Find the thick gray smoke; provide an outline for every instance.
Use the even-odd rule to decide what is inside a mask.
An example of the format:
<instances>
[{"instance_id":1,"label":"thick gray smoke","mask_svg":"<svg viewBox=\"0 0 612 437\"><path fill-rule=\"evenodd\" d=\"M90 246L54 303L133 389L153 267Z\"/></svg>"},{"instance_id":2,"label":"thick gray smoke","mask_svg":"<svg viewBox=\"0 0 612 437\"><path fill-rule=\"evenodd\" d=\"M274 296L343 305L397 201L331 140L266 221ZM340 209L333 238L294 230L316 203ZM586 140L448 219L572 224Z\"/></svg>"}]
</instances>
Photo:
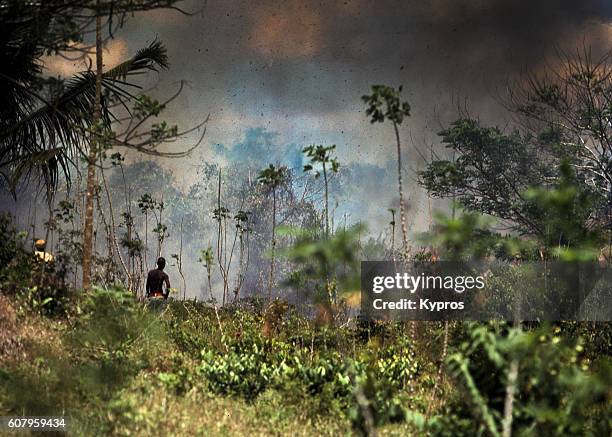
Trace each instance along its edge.
<instances>
[{"instance_id":1,"label":"thick gray smoke","mask_svg":"<svg viewBox=\"0 0 612 437\"><path fill-rule=\"evenodd\" d=\"M497 98L508 83L527 71L538 72L555 63L557 53L591 45L595 53L610 49L612 38L612 2L605 0L432 0L357 0L333 1L286 0L213 0L183 2L185 10L202 10L191 18L172 11L156 11L130 18L110 48L125 55L156 38L166 43L172 68L148 80L144 87L154 87L152 93L159 98L171 95L181 79L187 82L184 93L167 110L163 118L187 128L212 114L204 143L190 159L157 161L173 176L176 186L186 196L188 188L197 182L197 169L207 162L224 166L248 163L255 169L269 162L279 162L300 169L300 148L311 143L337 144L339 159L345 172L342 189L337 191L336 221L346 216L349 222L366 221L375 234L389 222L387 209L397 203L394 161L394 138L390 126L369 124L360 98L374 84L404 85L404 96L412 105L412 115L402 127L412 231L421 231L427 226L429 208L425 194L414 184L414 171L423 164L420 152L427 155L430 147L439 147L438 130L457 116L457 106L464 106L487 123L506 124L506 113ZM187 242L192 258L202 244L212 240L211 229L202 229L196 241ZM196 260L190 259L187 268L190 278L202 273ZM63 73L65 65L48 61L49 70ZM128 152L128 162L150 159ZM175 252L177 243L171 236L168 248ZM178 215L171 226L176 237ZM16 207L28 212L27 204ZM192 297L201 290L190 290Z\"/></svg>"},{"instance_id":2,"label":"thick gray smoke","mask_svg":"<svg viewBox=\"0 0 612 437\"><path fill-rule=\"evenodd\" d=\"M542 71L547 65L554 64L559 50L572 51L579 47L591 45L596 52L609 48L612 37L612 3L605 0L574 1L570 0L517 1L513 0L438 0L425 2L418 0L375 0L319 1L230 1L184 2L185 10L202 10L197 16L187 17L171 11L157 11L132 18L120 35L131 51L154 38L160 38L168 47L172 68L156 79L156 94L168 95L179 80L188 81L188 90L165 116L183 125L195 124L210 112L211 118L207 137L196 159L223 163L231 159L231 155L219 153L218 144L228 147L245 141L250 128L276 133L274 157L287 153L287 160L293 160L295 151L310 143L337 144L342 163L368 163L386 169L394 158L393 135L389 126L368 124L360 98L372 84L404 85L404 96L412 104L412 115L402 127L408 179L423 162L416 148L427 155L430 146L438 146L438 129L457 116L457 106L464 106L487 122L506 125L506 115L498 99L508 83L528 71ZM174 170L178 178L189 179L193 162L166 162L161 164ZM413 215L422 213L426 202L422 192L410 183ZM391 185L388 190L374 194L383 211L395 201ZM248 159L249 149L242 148L242 159ZM424 223L418 216L415 223Z\"/></svg>"}]
</instances>

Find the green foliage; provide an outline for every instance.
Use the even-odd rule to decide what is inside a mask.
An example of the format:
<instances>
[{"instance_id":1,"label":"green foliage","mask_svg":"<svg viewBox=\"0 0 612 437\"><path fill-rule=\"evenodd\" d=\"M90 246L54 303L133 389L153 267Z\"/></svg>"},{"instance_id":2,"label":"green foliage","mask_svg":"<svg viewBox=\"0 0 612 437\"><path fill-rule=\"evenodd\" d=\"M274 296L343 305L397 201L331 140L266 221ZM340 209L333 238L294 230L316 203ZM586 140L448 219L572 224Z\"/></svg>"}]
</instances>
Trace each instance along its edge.
<instances>
[{"instance_id":1,"label":"green foliage","mask_svg":"<svg viewBox=\"0 0 612 437\"><path fill-rule=\"evenodd\" d=\"M240 238L242 238L246 232L248 232L251 230L249 224L249 215L251 215L250 211L239 210L234 216L235 226L238 229Z\"/></svg>"},{"instance_id":2,"label":"green foliage","mask_svg":"<svg viewBox=\"0 0 612 437\"><path fill-rule=\"evenodd\" d=\"M333 158L333 153L336 148L336 145L329 146L317 145L313 144L304 148L302 151L310 160L310 164L304 165L303 171L308 172L314 170L314 165L322 165L326 167L331 164L330 171L336 174L340 166L337 160L334 156ZM320 172L317 170L314 171L315 178L320 178Z\"/></svg>"},{"instance_id":3,"label":"green foliage","mask_svg":"<svg viewBox=\"0 0 612 437\"><path fill-rule=\"evenodd\" d=\"M12 218L6 214L0 214L0 238L3 242L0 248L0 291L4 294L11 296L17 300L24 311L33 311L46 315L60 315L65 313L68 309L71 294L65 282L65 270L62 261L44 262L34 255L26 246L26 234L17 232L12 223Z\"/></svg>"},{"instance_id":4,"label":"green foliage","mask_svg":"<svg viewBox=\"0 0 612 437\"><path fill-rule=\"evenodd\" d=\"M478 121L467 118L461 118L451 123L450 127L439 133L443 142L453 153L453 160L438 159L432 160L424 171L419 172L421 184L435 197L455 198L468 210L492 215L505 220L511 221L517 230L538 235L544 230L533 216L532 205L528 204L523 197L523 193L532 186L538 186L554 175L554 162L541 155L529 137L522 136L516 131L507 134L496 127L482 127Z\"/></svg>"},{"instance_id":5,"label":"green foliage","mask_svg":"<svg viewBox=\"0 0 612 437\"><path fill-rule=\"evenodd\" d=\"M150 211L154 211L157 207L158 206L157 202L153 199L151 195L147 193L145 193L139 198L138 202L138 206L144 214Z\"/></svg>"},{"instance_id":6,"label":"green foliage","mask_svg":"<svg viewBox=\"0 0 612 437\"><path fill-rule=\"evenodd\" d=\"M559 181L553 189L545 189L541 187L534 187L527 191L525 197L533 205L533 209L537 211L537 220L545 230L541 238L544 246L555 248L554 253L566 260L577 260L586 261L596 259L599 251L597 247L600 235L598 228L591 223L594 199L592 192L586 190L576 182L576 178L568 162L564 161L560 167L560 176Z\"/></svg>"},{"instance_id":7,"label":"green foliage","mask_svg":"<svg viewBox=\"0 0 612 437\"><path fill-rule=\"evenodd\" d=\"M560 328L543 327L529 332L497 325L467 324L467 337L455 353L449 356L448 363L453 380L459 387L459 397L449 405L449 414L439 417L434 427L434 434L445 435L455 435L500 434L504 400L510 362L516 359L519 365L513 413L513 435L531 435L535 429L546 435L609 435L612 426L610 385L612 374L609 362L603 360L596 366L590 366L584 355L584 347L581 340L562 338Z\"/></svg>"},{"instance_id":8,"label":"green foliage","mask_svg":"<svg viewBox=\"0 0 612 437\"><path fill-rule=\"evenodd\" d=\"M275 357L269 353L271 348L262 341L243 341L232 346L227 354L220 355L214 351L205 349L202 352L202 363L198 369L202 376L206 378L207 385L213 392L221 394L241 395L247 399L253 399L272 384L273 380L278 374L280 367L275 366Z\"/></svg>"},{"instance_id":9,"label":"green foliage","mask_svg":"<svg viewBox=\"0 0 612 437\"><path fill-rule=\"evenodd\" d=\"M218 207L213 210L213 219L218 222L222 221L230 217L230 210L225 207Z\"/></svg>"},{"instance_id":10,"label":"green foliage","mask_svg":"<svg viewBox=\"0 0 612 437\"><path fill-rule=\"evenodd\" d=\"M397 89L384 85L374 85L372 88L372 94L362 96L362 100L367 104L366 114L371 117L371 123L382 122L386 119L390 120L395 124L401 124L404 118L410 115L410 107L409 103L401 100L402 85Z\"/></svg>"},{"instance_id":11,"label":"green foliage","mask_svg":"<svg viewBox=\"0 0 612 437\"><path fill-rule=\"evenodd\" d=\"M157 116L165 109L165 105L161 104L158 100L151 97L147 95L139 95L135 100L133 113L133 117L137 120L142 120L150 116Z\"/></svg>"},{"instance_id":12,"label":"green foliage","mask_svg":"<svg viewBox=\"0 0 612 437\"><path fill-rule=\"evenodd\" d=\"M55 213L55 219L64 223L72 223L75 217L74 212L75 214L75 208L74 203L68 200L61 200L58 204L54 211Z\"/></svg>"},{"instance_id":13,"label":"green foliage","mask_svg":"<svg viewBox=\"0 0 612 437\"><path fill-rule=\"evenodd\" d=\"M585 46L571 55L561 55L554 68L550 68L542 74L532 77L524 86L514 90L511 105L512 110L530 124L534 121L536 125L544 127L539 135L542 145L551 149L560 160L568 160L574 168L579 185L584 190L591 190L597 200L591 212L594 216L604 220L609 211L611 199L609 195L612 178L609 164L612 157L612 152L608 146L612 133L611 127L606 121L612 110L612 88L610 84L610 54L605 52L600 55Z\"/></svg>"},{"instance_id":14,"label":"green foliage","mask_svg":"<svg viewBox=\"0 0 612 437\"><path fill-rule=\"evenodd\" d=\"M111 162L111 165L116 166L121 166L125 160L125 158L121 153L117 152L116 152L112 154L111 154L110 158Z\"/></svg>"},{"instance_id":15,"label":"green foliage","mask_svg":"<svg viewBox=\"0 0 612 437\"><path fill-rule=\"evenodd\" d=\"M345 230L339 230L329 238L322 238L317 230L308 230L283 227L279 229L278 234L293 237L294 243L283 251L283 256L295 264L296 268L289 279L289 283L295 286L299 284L302 291L308 291L305 281L311 281L310 292L317 290L321 292L320 286L326 279L331 277L335 278L335 292L343 293L358 289L359 271L359 260L356 255L358 251L358 235L365 229L360 224ZM323 303L330 297L324 296Z\"/></svg>"},{"instance_id":16,"label":"green foliage","mask_svg":"<svg viewBox=\"0 0 612 437\"><path fill-rule=\"evenodd\" d=\"M494 258L502 260L514 260L518 259L525 260L540 259L540 255L534 242L530 240L521 239L511 235L501 235L491 230L491 219L475 213L466 212L454 218L438 213L434 214L435 224L433 231L419 236L422 242L438 250L437 255L446 260L460 260ZM415 260L424 261L430 261L433 254L426 252L415 255Z\"/></svg>"},{"instance_id":17,"label":"green foliage","mask_svg":"<svg viewBox=\"0 0 612 437\"><path fill-rule=\"evenodd\" d=\"M165 121L161 121L163 122L153 124L150 131L151 139L151 146L157 145L165 140L169 139L174 138L178 135L178 125L170 125Z\"/></svg>"},{"instance_id":18,"label":"green foliage","mask_svg":"<svg viewBox=\"0 0 612 437\"><path fill-rule=\"evenodd\" d=\"M213 256L212 247L209 246L207 249L201 250L201 254L199 260L202 264L206 267L207 271L211 269L213 264L214 257Z\"/></svg>"},{"instance_id":19,"label":"green foliage","mask_svg":"<svg viewBox=\"0 0 612 437\"><path fill-rule=\"evenodd\" d=\"M157 223L152 232L157 235L158 241L163 242L169 235L167 231L167 229L168 229L166 225L162 223Z\"/></svg>"},{"instance_id":20,"label":"green foliage","mask_svg":"<svg viewBox=\"0 0 612 437\"><path fill-rule=\"evenodd\" d=\"M555 141L555 131L545 130L537 139L530 135L522 135L517 131L506 133L496 127L482 127L478 121L467 118L460 118L440 133L443 141L453 153L453 160L435 159L429 163L426 170L420 172L420 183L435 197L455 198L468 210L492 215L509 222L513 230L536 237L548 246L581 245L578 240L593 239L594 235L587 230L602 225L597 216L605 213L602 209L605 202L599 189L586 179L580 163L580 151L569 148L560 150L549 141Z\"/></svg>"},{"instance_id":21,"label":"green foliage","mask_svg":"<svg viewBox=\"0 0 612 437\"><path fill-rule=\"evenodd\" d=\"M127 250L130 257L135 257L139 256L144 250L144 242L138 238L128 238L128 234L126 232L122 237L120 241L121 246Z\"/></svg>"},{"instance_id":22,"label":"green foliage","mask_svg":"<svg viewBox=\"0 0 612 437\"><path fill-rule=\"evenodd\" d=\"M359 411L353 409L356 385L369 384L368 393L372 400L379 425L402 419L407 406L402 396L408 397L406 390L419 376L420 366L408 339L401 331L401 326L389 327L377 334L367 335L365 326L348 329L315 330L311 323L290 311L283 316L274 337L263 335L262 326L268 312L254 301L245 300L222 309L220 313L226 335L224 344L219 340L218 330L210 328L215 325L215 315L211 308L197 303L172 303L169 308L170 331L176 344L198 362L193 375L183 376L173 370L172 375L164 375L167 384L173 387L181 381L187 381L196 386L201 384L213 393L255 401L271 391L282 393L287 402L311 405L315 409L308 414L329 415L332 410L350 416L356 413L355 420L359 420Z\"/></svg>"},{"instance_id":23,"label":"green foliage","mask_svg":"<svg viewBox=\"0 0 612 437\"><path fill-rule=\"evenodd\" d=\"M308 348L277 339L270 339L249 331L230 343L228 352L222 352L209 347L202 350L198 373L203 376L209 389L215 393L242 397L251 401L265 391L273 389L289 393L298 393L317 398L318 402L328 406L337 405L350 414L356 384L370 384L368 394L372 396L379 424L402 419L404 409L397 396L415 377L418 371L418 365L408 345L399 344L375 352L365 351L356 357L344 356L332 350L314 352Z\"/></svg>"},{"instance_id":24,"label":"green foliage","mask_svg":"<svg viewBox=\"0 0 612 437\"><path fill-rule=\"evenodd\" d=\"M79 301L80 312L54 342L55 348L39 348L34 355L40 359L4 367L0 374L0 409L9 414L57 414L58 407L73 419L76 435L115 435L118 429L138 429L146 420L158 425L160 418L177 414L190 402L199 399L199 408L208 409L209 402L227 402L223 405L255 405L275 423L295 407L304 421L330 420L352 425L354 433L365 433L364 409L357 401L358 390L364 395L376 428L396 429L399 434L462 435L494 434L499 431L508 364L514 358L520 362L512 435L531 435L535 426L546 435L608 435L610 427L610 368L599 358L610 351L603 338L597 350L589 349L590 338L570 337L595 332L582 325L563 325L523 332L500 325L465 324L459 327L457 348L452 346L448 362L450 390L433 416L423 413L430 401L420 397L431 378L400 323L357 324L349 327L317 329L313 323L288 309L281 315L273 336L263 330L267 312L261 301L244 299L219 311L226 337L221 340L213 309L200 302L171 302L163 313L152 313L122 289L94 290ZM151 412L151 408L165 409L161 417ZM179 432L176 427L189 418L179 418L172 432ZM157 425L140 435L153 434ZM276 412L267 412L272 402Z\"/></svg>"},{"instance_id":25,"label":"green foliage","mask_svg":"<svg viewBox=\"0 0 612 437\"><path fill-rule=\"evenodd\" d=\"M464 214L456 218L452 218L437 212L435 216L436 224L434 230L429 236L425 236L424 240L428 243L440 249L443 256L452 259L462 259L468 257L482 258L488 253L493 245L492 243L494 238L488 228L490 221L483 217L477 214L469 213Z\"/></svg>"},{"instance_id":26,"label":"green foliage","mask_svg":"<svg viewBox=\"0 0 612 437\"><path fill-rule=\"evenodd\" d=\"M62 413L71 417L75 431L82 429L77 434L89 435L102 433L94 428L101 425L100 418L106 416L108 409L107 404L120 389L130 382L135 375L144 369L151 368L162 352L168 348L159 319L136 301L130 292L120 289L103 290L95 289L79 301L79 310L72 323L51 338L51 343L34 346L35 360L6 366L0 374L0 405L3 411L13 414L38 415L50 415Z\"/></svg>"},{"instance_id":27,"label":"green foliage","mask_svg":"<svg viewBox=\"0 0 612 437\"><path fill-rule=\"evenodd\" d=\"M304 148L302 151L310 160L310 164L305 165L303 168L304 172L314 171L315 179L319 178L321 173L318 169L314 170L314 166L321 166L324 180L324 188L325 192L324 197L325 235L328 239L330 233L329 206L329 180L328 173L331 172L336 174L339 168L339 164L333 153L336 147L335 145L326 147L322 145L314 145L314 144ZM329 276L326 280L329 288Z\"/></svg>"},{"instance_id":28,"label":"green foliage","mask_svg":"<svg viewBox=\"0 0 612 437\"><path fill-rule=\"evenodd\" d=\"M536 235L538 239L520 239L512 235L503 236L491 231L488 225L490 221L476 213L468 212L456 218L451 218L436 213L436 227L433 233L423 236L424 241L441 249L444 257L457 258L494 256L503 259L519 258L526 260L533 259L554 258L566 261L591 261L597 258L602 242L601 229L591 221L593 195L591 191L586 191L576 181L568 162L563 162L560 167L560 178L554 186L548 187L537 186L527 189L521 197L523 203L521 208L528 210L531 223L541 231Z\"/></svg>"},{"instance_id":29,"label":"green foliage","mask_svg":"<svg viewBox=\"0 0 612 437\"><path fill-rule=\"evenodd\" d=\"M288 168L281 166L282 167L277 167L271 164L270 164L268 168L264 169L259 173L258 178L258 182L270 189L274 190L281 185L285 181L288 176Z\"/></svg>"},{"instance_id":30,"label":"green foliage","mask_svg":"<svg viewBox=\"0 0 612 437\"><path fill-rule=\"evenodd\" d=\"M109 128L112 118L110 106L118 100L124 105L134 97L129 90L128 78L136 74L167 67L167 54L164 46L158 40L138 51L135 56L103 73L102 85L105 96L102 100L102 123L94 127L92 116L96 93L96 73L92 70L81 72L52 90L52 98L39 94L41 85L46 82L42 79L41 59L44 47L51 51L74 49L72 42L80 40L89 23L82 13L83 6L68 5L64 2L50 1L48 6L29 4L24 8L1 8L3 23L14 28L5 32L4 37L11 36L2 43L3 55L15 62L7 63L12 67L3 73L7 84L2 90L5 97L5 104L0 119L2 126L0 137L0 148L2 155L0 162L0 170L14 193L18 182L27 182L31 175L37 176L50 190L57 187L60 172L68 181L73 176L69 169L75 158L81 155L91 132L102 129L107 136L101 144L107 146L114 137ZM67 41L63 32L67 25L71 34L76 31L75 40ZM9 47L21 47L28 49L15 51ZM84 27L73 28L77 22ZM54 35L50 40L44 41L48 35Z\"/></svg>"}]
</instances>

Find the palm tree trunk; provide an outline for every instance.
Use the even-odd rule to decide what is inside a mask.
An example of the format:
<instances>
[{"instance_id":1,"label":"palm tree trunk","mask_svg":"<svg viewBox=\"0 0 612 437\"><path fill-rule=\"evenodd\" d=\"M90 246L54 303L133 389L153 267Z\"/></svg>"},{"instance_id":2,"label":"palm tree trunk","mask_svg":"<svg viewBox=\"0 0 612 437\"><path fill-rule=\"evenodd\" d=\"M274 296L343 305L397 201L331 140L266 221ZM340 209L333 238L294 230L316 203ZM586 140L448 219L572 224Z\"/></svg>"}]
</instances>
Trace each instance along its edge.
<instances>
[{"instance_id":1,"label":"palm tree trunk","mask_svg":"<svg viewBox=\"0 0 612 437\"><path fill-rule=\"evenodd\" d=\"M271 256L270 271L269 283L268 298L268 302L272 301L271 300L274 278L274 267L275 255L276 239L275 235L276 221L276 190L274 187L273 192L273 206L272 229Z\"/></svg>"},{"instance_id":2,"label":"palm tree trunk","mask_svg":"<svg viewBox=\"0 0 612 437\"><path fill-rule=\"evenodd\" d=\"M97 0L96 5L97 9L96 14L96 69L95 98L92 121L93 129L91 138L87 163L88 169L84 231L83 242L83 289L88 290L91 285L91 262L93 247L93 218L94 200L96 154L99 143L99 135L101 115L101 90L103 66L102 40L101 29L101 16L98 9L100 5L100 0Z\"/></svg>"},{"instance_id":3,"label":"palm tree trunk","mask_svg":"<svg viewBox=\"0 0 612 437\"><path fill-rule=\"evenodd\" d=\"M325 193L325 238L329 239L330 228L329 225L329 213L328 190L328 182L326 169L325 162L323 162L323 170L325 190L324 195ZM329 275L329 271L328 266L326 266L325 279L326 290L329 297L330 308L334 302L331 287Z\"/></svg>"},{"instance_id":4,"label":"palm tree trunk","mask_svg":"<svg viewBox=\"0 0 612 437\"><path fill-rule=\"evenodd\" d=\"M323 163L323 173L324 177L325 193L325 233L327 240L329 237L329 212L328 191L328 182L326 168L325 163Z\"/></svg>"},{"instance_id":5,"label":"palm tree trunk","mask_svg":"<svg viewBox=\"0 0 612 437\"><path fill-rule=\"evenodd\" d=\"M400 221L402 233L402 241L403 257L406 258L408 253L407 227L406 220L404 204L403 182L402 177L401 149L400 138L397 123L393 123L396 138L397 150L398 176L399 205L400 215Z\"/></svg>"}]
</instances>

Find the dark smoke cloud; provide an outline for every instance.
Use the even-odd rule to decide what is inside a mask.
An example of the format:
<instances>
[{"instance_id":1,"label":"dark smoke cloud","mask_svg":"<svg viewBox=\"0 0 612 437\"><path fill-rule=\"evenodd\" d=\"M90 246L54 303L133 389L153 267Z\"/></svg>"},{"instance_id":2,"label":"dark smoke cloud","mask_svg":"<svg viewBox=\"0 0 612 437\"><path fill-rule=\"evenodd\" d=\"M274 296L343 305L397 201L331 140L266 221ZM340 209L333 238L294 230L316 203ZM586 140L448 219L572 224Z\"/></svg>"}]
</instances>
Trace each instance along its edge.
<instances>
[{"instance_id":1,"label":"dark smoke cloud","mask_svg":"<svg viewBox=\"0 0 612 437\"><path fill-rule=\"evenodd\" d=\"M276 122L301 116L330 117L327 128L334 124L334 116L342 112L354 112L356 120L362 107L359 98L374 83L403 84L414 109L413 129L434 134L438 123L448 121L455 111L456 102L467 98L475 111L490 114L494 120L503 116L490 97L520 72L539 69L560 49L571 50L584 44L593 45L597 50L608 49L612 38L609 22L612 17L612 2L605 0L470 0L446 0L420 1L377 0L315 1L306 0L258 1L207 1L200 16L184 17L170 11L160 11L138 16L130 21L124 33L132 50L154 37L162 39L169 49L173 69L162 77L161 90L180 79L190 81L191 88L175 115L180 120L193 121L206 112L229 114L232 123L251 127L264 126L277 130ZM185 2L186 9L197 9L203 2ZM345 140L356 142L361 133L355 133ZM220 138L214 140L229 143L236 138ZM303 126L304 131L312 131L312 126ZM299 134L286 141L300 140ZM322 132L333 131L314 126Z\"/></svg>"},{"instance_id":2,"label":"dark smoke cloud","mask_svg":"<svg viewBox=\"0 0 612 437\"><path fill-rule=\"evenodd\" d=\"M276 105L288 112L333 111L349 106L368 84L379 81L402 82L422 101L437 87L465 88L477 96L485 78L493 84L519 71L537 66L558 48L571 48L586 42L601 47L609 44L610 36L605 25L612 16L612 3L604 0L575 1L571 0L470 0L398 1L394 0L326 1L287 0L283 1L208 1L201 17L160 19L173 16L171 12L157 12L154 20L149 16L133 20L129 29L130 36L157 33L170 47L174 75L192 80L199 87L228 93L233 103Z\"/></svg>"},{"instance_id":3,"label":"dark smoke cloud","mask_svg":"<svg viewBox=\"0 0 612 437\"><path fill-rule=\"evenodd\" d=\"M437 146L439 128L457 116L457 105L464 104L484 121L505 125L506 114L496 98L500 89L526 71L539 71L554 59L558 50L571 51L583 45L592 45L595 51L608 50L612 41L612 2L605 0L431 0L355 0L333 1L289 0L277 1L208 0L200 16L187 17L168 11L158 11L131 19L123 33L131 51L156 36L168 45L172 71L163 74L158 88L160 94L169 93L170 85L181 79L189 81L189 89L168 116L184 125L198 121L205 113L212 112L212 119L201 159L238 161L246 159L254 132L277 132L276 136L267 140L266 147L276 148L278 152L254 153L259 158L269 156L277 160L287 152L286 161L296 161L296 150L311 142L337 144L341 160L346 163L370 163L385 171L394 157L392 133L384 126L371 126L366 119L360 97L374 83L402 84L413 109L412 116L403 127L404 144L407 150L407 172L418 168L422 161L413 147ZM386 193L371 194L384 209L394 203L390 186ZM424 205L423 193L410 183L412 204ZM203 2L185 2L185 8L197 9ZM182 164L172 163L170 167L179 172Z\"/></svg>"},{"instance_id":4,"label":"dark smoke cloud","mask_svg":"<svg viewBox=\"0 0 612 437\"><path fill-rule=\"evenodd\" d=\"M376 184L366 185L367 174L384 173L393 182L394 138L388 126L368 124L360 98L374 83L402 84L413 109L402 130L408 176L423 163L415 147L423 151L430 145L438 147L437 131L457 115L457 106L465 102L472 114L478 115L486 122L504 125L507 115L496 99L497 91L525 71L538 71L554 60L557 49L570 51L582 45L592 45L595 51L609 50L612 40L612 1L606 0L407 0L355 0L333 1L292 0L212 0L183 2L185 9L195 10L203 6L202 13L189 18L172 11L155 11L130 18L114 44L129 54L156 37L167 45L172 69L153 78L146 86L157 84L155 92L160 98L173 94L180 79L188 82L183 94L168 109L164 117L183 126L193 125L212 113L207 138L194 159L159 162L174 173L183 186L189 186L199 161L241 162L245 160L278 161L299 168L299 150L309 143L337 144L342 165L374 165L352 182L354 195L384 210L395 203L393 185L384 190ZM408 185L414 215L421 213L425 195L411 181Z\"/></svg>"}]
</instances>

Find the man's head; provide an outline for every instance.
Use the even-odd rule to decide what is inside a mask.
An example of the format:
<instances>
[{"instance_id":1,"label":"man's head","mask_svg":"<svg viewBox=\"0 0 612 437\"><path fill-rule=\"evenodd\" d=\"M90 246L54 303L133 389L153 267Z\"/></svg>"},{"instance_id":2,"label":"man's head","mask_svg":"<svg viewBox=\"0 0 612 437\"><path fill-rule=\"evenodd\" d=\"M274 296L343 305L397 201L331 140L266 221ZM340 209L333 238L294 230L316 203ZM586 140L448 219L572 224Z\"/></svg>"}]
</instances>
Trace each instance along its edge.
<instances>
[{"instance_id":1,"label":"man's head","mask_svg":"<svg viewBox=\"0 0 612 437\"><path fill-rule=\"evenodd\" d=\"M163 270L164 269L166 265L166 261L165 258L161 257L160 256L157 260L157 265L159 270Z\"/></svg>"}]
</instances>

